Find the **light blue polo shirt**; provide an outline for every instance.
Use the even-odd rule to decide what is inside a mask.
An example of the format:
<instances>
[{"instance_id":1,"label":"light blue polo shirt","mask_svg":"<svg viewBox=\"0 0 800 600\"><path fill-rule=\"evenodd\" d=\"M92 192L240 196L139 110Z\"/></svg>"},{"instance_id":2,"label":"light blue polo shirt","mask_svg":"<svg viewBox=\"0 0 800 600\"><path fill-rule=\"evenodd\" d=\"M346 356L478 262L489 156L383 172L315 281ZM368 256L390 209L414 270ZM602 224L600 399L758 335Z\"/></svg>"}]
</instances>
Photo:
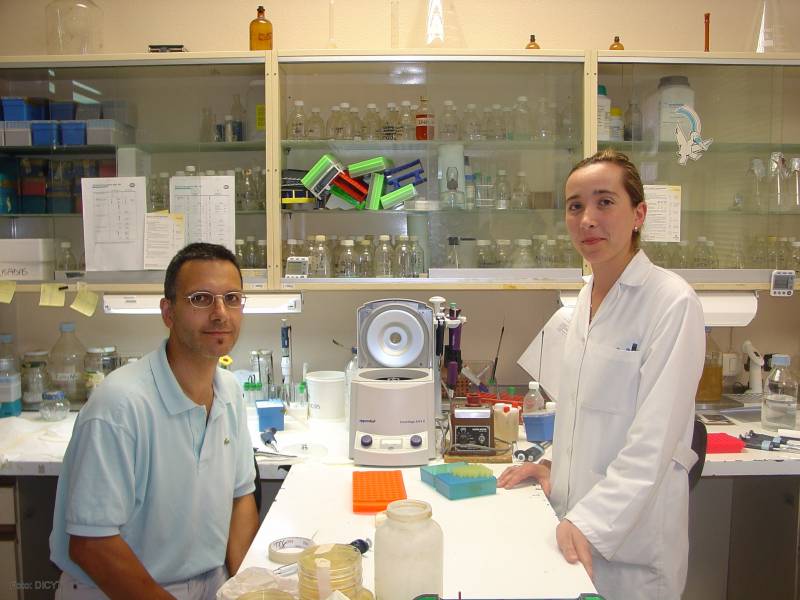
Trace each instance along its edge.
<instances>
[{"instance_id":1,"label":"light blue polo shirt","mask_svg":"<svg viewBox=\"0 0 800 600\"><path fill-rule=\"evenodd\" d=\"M252 446L241 388L231 373L217 368L213 383L214 397L207 423L205 408L193 402L182 391L167 361L164 342L158 350L110 374L94 391L91 399L80 411L64 459L57 489L53 529L50 538L51 560L74 577L92 586L92 580L68 557L69 534L88 537L121 535L156 581L163 584L186 580L224 564L233 499L253 492L255 475Z\"/></svg>"}]
</instances>

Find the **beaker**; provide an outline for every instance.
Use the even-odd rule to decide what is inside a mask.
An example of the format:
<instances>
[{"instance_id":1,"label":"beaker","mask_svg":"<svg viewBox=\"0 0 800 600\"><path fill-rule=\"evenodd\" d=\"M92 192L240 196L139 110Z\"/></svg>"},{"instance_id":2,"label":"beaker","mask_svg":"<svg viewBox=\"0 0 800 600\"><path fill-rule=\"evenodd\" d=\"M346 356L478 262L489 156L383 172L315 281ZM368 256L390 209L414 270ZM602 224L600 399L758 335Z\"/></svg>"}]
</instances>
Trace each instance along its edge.
<instances>
[{"instance_id":1,"label":"beaker","mask_svg":"<svg viewBox=\"0 0 800 600\"><path fill-rule=\"evenodd\" d=\"M91 0L54 0L45 7L47 54L84 54L101 52L103 47L102 40L102 10Z\"/></svg>"}]
</instances>

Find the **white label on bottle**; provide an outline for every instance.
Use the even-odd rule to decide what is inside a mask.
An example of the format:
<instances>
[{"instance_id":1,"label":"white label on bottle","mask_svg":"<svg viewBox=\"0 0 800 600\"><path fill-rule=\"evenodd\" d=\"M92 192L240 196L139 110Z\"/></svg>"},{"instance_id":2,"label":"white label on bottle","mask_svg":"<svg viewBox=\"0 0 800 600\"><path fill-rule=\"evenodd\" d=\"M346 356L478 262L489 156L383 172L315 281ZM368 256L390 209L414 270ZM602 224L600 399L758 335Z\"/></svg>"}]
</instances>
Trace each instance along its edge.
<instances>
[{"instance_id":1,"label":"white label on bottle","mask_svg":"<svg viewBox=\"0 0 800 600\"><path fill-rule=\"evenodd\" d=\"M52 379L57 382L61 382L70 383L77 381L79 378L79 374L74 372L65 372L57 372L52 374Z\"/></svg>"},{"instance_id":2,"label":"white label on bottle","mask_svg":"<svg viewBox=\"0 0 800 600\"><path fill-rule=\"evenodd\" d=\"M10 403L18 401L21 401L22 395L20 374L12 374L14 375L0 376L0 403Z\"/></svg>"}]
</instances>

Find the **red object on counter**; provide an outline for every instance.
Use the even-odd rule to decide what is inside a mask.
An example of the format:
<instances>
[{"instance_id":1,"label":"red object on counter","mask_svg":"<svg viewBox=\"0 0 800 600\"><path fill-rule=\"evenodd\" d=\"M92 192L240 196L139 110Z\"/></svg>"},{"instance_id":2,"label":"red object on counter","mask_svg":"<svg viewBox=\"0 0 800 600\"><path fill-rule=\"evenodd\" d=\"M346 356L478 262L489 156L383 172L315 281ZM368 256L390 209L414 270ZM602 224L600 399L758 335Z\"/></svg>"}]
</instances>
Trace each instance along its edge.
<instances>
[{"instance_id":1,"label":"red object on counter","mask_svg":"<svg viewBox=\"0 0 800 600\"><path fill-rule=\"evenodd\" d=\"M516 394L512 396L505 392L501 392L498 399L498 395L486 392L471 392L466 394L467 402L467 406L492 406L498 403L503 403L519 409L520 423L523 423L522 416L522 408L524 396Z\"/></svg>"},{"instance_id":2,"label":"red object on counter","mask_svg":"<svg viewBox=\"0 0 800 600\"><path fill-rule=\"evenodd\" d=\"M725 433L710 433L706 435L708 440L706 454L727 453L740 453L745 446L745 442L738 438Z\"/></svg>"}]
</instances>

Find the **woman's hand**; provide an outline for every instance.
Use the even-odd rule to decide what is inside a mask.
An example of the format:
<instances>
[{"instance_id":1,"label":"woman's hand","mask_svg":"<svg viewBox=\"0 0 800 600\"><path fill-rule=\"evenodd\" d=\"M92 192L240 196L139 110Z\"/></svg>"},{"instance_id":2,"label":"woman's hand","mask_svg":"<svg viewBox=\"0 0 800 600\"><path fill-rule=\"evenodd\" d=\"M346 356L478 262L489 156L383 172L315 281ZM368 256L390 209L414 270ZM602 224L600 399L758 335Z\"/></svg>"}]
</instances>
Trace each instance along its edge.
<instances>
[{"instance_id":1,"label":"woman's hand","mask_svg":"<svg viewBox=\"0 0 800 600\"><path fill-rule=\"evenodd\" d=\"M529 479L537 481L541 486L545 494L549 497L550 489L550 461L543 461L540 463L527 463L510 467L505 470L498 479L497 486L507 489L510 489Z\"/></svg>"},{"instance_id":2,"label":"woman's hand","mask_svg":"<svg viewBox=\"0 0 800 600\"><path fill-rule=\"evenodd\" d=\"M592 564L591 547L589 542L582 532L573 523L566 519L562 519L557 527L556 532L557 544L562 554L569 563L573 564L579 561L584 567L591 579L592 577Z\"/></svg>"}]
</instances>

